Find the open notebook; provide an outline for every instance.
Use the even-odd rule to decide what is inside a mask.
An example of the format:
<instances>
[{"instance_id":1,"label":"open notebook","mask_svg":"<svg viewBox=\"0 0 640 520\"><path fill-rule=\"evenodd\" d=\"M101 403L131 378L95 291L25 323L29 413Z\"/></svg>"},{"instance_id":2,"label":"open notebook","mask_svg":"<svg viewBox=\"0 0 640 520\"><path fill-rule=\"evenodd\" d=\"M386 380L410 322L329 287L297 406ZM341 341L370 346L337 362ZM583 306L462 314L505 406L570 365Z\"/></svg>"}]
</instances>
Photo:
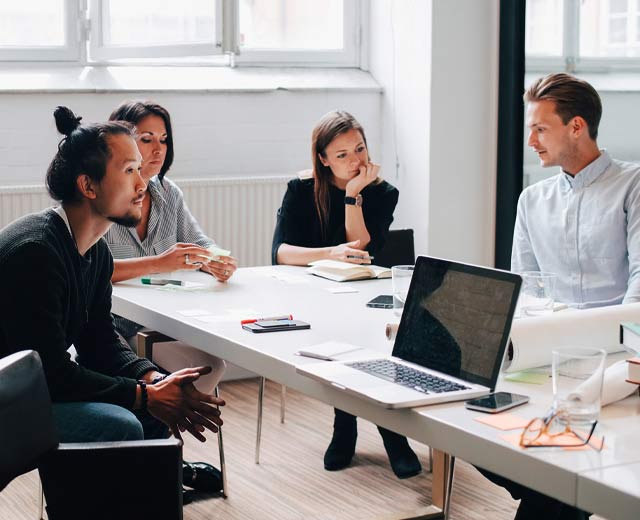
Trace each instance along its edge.
<instances>
[{"instance_id":1,"label":"open notebook","mask_svg":"<svg viewBox=\"0 0 640 520\"><path fill-rule=\"evenodd\" d=\"M311 274L329 279L338 282L377 278L391 278L391 269L372 265L361 265L333 260L319 260L310 263L307 272Z\"/></svg>"}]
</instances>

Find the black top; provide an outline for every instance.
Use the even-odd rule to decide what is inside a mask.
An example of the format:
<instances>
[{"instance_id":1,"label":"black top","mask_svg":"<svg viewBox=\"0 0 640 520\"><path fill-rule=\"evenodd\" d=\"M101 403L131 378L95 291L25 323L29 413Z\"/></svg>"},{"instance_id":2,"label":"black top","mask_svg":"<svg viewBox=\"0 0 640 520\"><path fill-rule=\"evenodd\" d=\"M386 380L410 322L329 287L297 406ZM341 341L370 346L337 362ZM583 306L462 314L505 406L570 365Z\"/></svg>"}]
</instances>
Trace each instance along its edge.
<instances>
[{"instance_id":1,"label":"black top","mask_svg":"<svg viewBox=\"0 0 640 520\"><path fill-rule=\"evenodd\" d=\"M346 242L344 191L330 184L329 192L330 205L328 223L324 237L321 231L320 222L314 200L314 179L294 179L289 182L281 207L278 211L272 246L272 264L277 264L277 250L283 242L290 245L313 248L335 246ZM364 222L372 239L365 249L373 256L384 246L389 228L393 220L393 213L397 203L399 194L397 189L384 180L378 184L370 184L362 190Z\"/></svg>"},{"instance_id":2,"label":"black top","mask_svg":"<svg viewBox=\"0 0 640 520\"><path fill-rule=\"evenodd\" d=\"M136 380L148 371L157 369L150 361L137 357L119 338L115 332L111 316L111 280L113 261L107 245L100 239L83 257L79 253L72 237L62 217L49 208L42 212L22 217L0 231L0 272L3 280L2 295L0 299L0 356L27 349L36 350L41 357L52 401L90 401L112 403L128 408L133 408L136 392ZM67 350L73 343L78 353L77 363L73 362Z\"/></svg>"}]
</instances>

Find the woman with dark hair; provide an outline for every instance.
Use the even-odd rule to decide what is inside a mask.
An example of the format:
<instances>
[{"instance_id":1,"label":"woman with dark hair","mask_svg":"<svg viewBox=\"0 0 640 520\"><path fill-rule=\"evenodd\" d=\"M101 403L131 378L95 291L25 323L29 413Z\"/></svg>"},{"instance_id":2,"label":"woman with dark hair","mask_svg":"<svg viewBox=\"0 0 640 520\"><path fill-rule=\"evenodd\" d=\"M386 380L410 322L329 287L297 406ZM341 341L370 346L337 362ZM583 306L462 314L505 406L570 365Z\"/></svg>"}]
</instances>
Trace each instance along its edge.
<instances>
[{"instance_id":1,"label":"woman with dark hair","mask_svg":"<svg viewBox=\"0 0 640 520\"><path fill-rule=\"evenodd\" d=\"M147 186L147 191L142 203L142 218L134 228L114 224L104 237L114 257L114 268L112 279L113 283L152 273L198 269L212 275L220 282L226 282L238 268L236 258L222 255L215 260L207 260L211 255L207 248L215 245L215 241L205 235L185 203L180 189L165 176L172 164L174 156L173 139L170 115L165 108L155 103L146 101L130 101L122 104L114 110L109 121L125 121L136 126L136 141L142 158L141 175ZM186 366L212 366L212 372L200 378L195 384L199 391L212 394L225 371L225 361L178 341L154 343L153 362L170 373ZM219 490L219 471L210 465L202 463L185 464L184 474L192 475L198 489L196 475L202 476L203 488L213 491ZM135 350L136 334L143 326L114 314L116 328ZM191 481L185 478L185 484ZM207 474L210 478L206 484Z\"/></svg>"},{"instance_id":2,"label":"woman with dark hair","mask_svg":"<svg viewBox=\"0 0 640 520\"><path fill-rule=\"evenodd\" d=\"M276 264L305 265L315 260L332 259L355 263L370 263L369 257L376 254L385 243L398 199L398 190L378 176L380 167L370 161L364 130L352 115L342 110L327 113L318 123L312 132L312 177L290 181L278 213L272 248L272 262ZM357 433L356 417L335 408L333 437L324 457L325 470L339 470L348 466L355 452ZM409 478L421 472L421 466L417 457L410 447L406 438L378 426L394 473L400 478Z\"/></svg>"}]
</instances>

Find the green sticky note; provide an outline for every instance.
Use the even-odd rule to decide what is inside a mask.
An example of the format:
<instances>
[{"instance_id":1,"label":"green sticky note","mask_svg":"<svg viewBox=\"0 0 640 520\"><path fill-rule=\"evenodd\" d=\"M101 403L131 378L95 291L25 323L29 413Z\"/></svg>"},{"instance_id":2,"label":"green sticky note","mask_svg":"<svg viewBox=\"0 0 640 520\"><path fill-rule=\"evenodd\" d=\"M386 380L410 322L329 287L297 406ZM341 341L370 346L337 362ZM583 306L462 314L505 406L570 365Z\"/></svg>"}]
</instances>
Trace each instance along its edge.
<instances>
[{"instance_id":1,"label":"green sticky note","mask_svg":"<svg viewBox=\"0 0 640 520\"><path fill-rule=\"evenodd\" d=\"M514 382L526 383L531 384L536 384L540 385L545 383L549 380L549 375L544 373L536 372L521 371L519 372L510 373L504 376L504 380Z\"/></svg>"},{"instance_id":2,"label":"green sticky note","mask_svg":"<svg viewBox=\"0 0 640 520\"><path fill-rule=\"evenodd\" d=\"M216 246L212 246L207 249L211 253L211 257L204 257L208 259L216 261L221 256L229 256L231 252L228 250L223 249Z\"/></svg>"}]
</instances>

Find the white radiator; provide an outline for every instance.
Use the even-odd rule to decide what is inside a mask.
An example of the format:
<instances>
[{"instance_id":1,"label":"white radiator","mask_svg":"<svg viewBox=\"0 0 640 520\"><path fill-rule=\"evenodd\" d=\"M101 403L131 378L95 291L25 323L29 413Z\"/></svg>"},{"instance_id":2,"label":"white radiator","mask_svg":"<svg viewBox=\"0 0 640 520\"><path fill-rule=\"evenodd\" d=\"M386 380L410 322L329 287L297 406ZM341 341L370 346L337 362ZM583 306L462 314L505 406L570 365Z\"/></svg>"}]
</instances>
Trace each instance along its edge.
<instances>
[{"instance_id":1,"label":"white radiator","mask_svg":"<svg viewBox=\"0 0 640 520\"><path fill-rule=\"evenodd\" d=\"M187 205L207 235L211 237L222 247L231 250L241 266L267 265L271 263L270 251L277 210L281 203L290 176L258 177L195 179L174 179L183 191ZM46 192L45 186L10 186L0 187L0 229L22 215L39 211L54 204Z\"/></svg>"}]
</instances>

